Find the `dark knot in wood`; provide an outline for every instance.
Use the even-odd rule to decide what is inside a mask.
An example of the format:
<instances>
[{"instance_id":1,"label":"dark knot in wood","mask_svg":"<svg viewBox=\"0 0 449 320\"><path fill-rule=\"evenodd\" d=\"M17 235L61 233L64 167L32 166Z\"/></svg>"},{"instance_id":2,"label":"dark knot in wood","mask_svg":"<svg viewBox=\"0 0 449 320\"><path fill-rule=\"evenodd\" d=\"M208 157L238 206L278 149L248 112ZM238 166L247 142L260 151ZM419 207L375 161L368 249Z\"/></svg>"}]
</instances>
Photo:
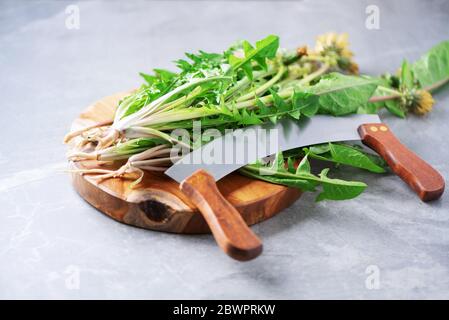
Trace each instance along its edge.
<instances>
[{"instance_id":1,"label":"dark knot in wood","mask_svg":"<svg viewBox=\"0 0 449 320\"><path fill-rule=\"evenodd\" d=\"M152 200L149 200L139 203L139 207L148 219L155 222L163 223L168 221L170 216L169 209L166 205L158 201Z\"/></svg>"}]
</instances>

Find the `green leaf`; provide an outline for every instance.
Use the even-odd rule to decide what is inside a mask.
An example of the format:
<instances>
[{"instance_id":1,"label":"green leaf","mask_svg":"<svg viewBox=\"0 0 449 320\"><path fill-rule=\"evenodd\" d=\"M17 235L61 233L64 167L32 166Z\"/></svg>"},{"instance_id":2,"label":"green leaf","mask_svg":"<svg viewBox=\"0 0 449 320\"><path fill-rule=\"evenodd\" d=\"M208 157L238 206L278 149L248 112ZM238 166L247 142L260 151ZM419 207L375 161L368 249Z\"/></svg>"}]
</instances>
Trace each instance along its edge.
<instances>
[{"instance_id":1,"label":"green leaf","mask_svg":"<svg viewBox=\"0 0 449 320\"><path fill-rule=\"evenodd\" d=\"M316 176L310 173L310 165L306 155L301 161L295 173L292 159L287 159L288 163L288 170L285 169L284 159L281 153L277 154L274 162L269 166L260 162L248 165L239 170L241 173L248 176L273 183L285 185L291 187L295 187L305 191L314 191L318 185L322 185L323 190L317 198L318 201L326 199L337 200L351 199L359 195L365 189L366 185L362 182L346 181L338 179L332 179L327 177L328 168L321 172L320 176Z\"/></svg>"},{"instance_id":2,"label":"green leaf","mask_svg":"<svg viewBox=\"0 0 449 320\"><path fill-rule=\"evenodd\" d=\"M366 154L355 148L348 145L341 144L337 144L329 143L329 147L331 156L333 161L339 163L363 169L373 172L377 173L381 173L386 172L384 168L373 161L373 159Z\"/></svg>"},{"instance_id":3,"label":"green leaf","mask_svg":"<svg viewBox=\"0 0 449 320\"><path fill-rule=\"evenodd\" d=\"M252 70L251 61L247 61L246 63L243 63L241 67L244 71L247 76L250 80L253 80L253 74ZM249 56L254 49L248 41L243 41L243 47L245 55L245 56ZM240 61L245 59L239 59L239 61Z\"/></svg>"},{"instance_id":4,"label":"green leaf","mask_svg":"<svg viewBox=\"0 0 449 320\"><path fill-rule=\"evenodd\" d=\"M302 159L299 164L296 171L297 174L304 173L310 173L311 171L310 162L309 164L308 158L308 154L306 154Z\"/></svg>"},{"instance_id":5,"label":"green leaf","mask_svg":"<svg viewBox=\"0 0 449 320\"><path fill-rule=\"evenodd\" d=\"M141 72L138 74L150 85L152 85L155 81L156 79L157 81L157 77Z\"/></svg>"},{"instance_id":6,"label":"green leaf","mask_svg":"<svg viewBox=\"0 0 449 320\"><path fill-rule=\"evenodd\" d=\"M230 64L235 71L241 67L242 67L248 75L249 71L248 67L252 67L249 63L253 60L257 62L262 68L266 68L266 59L271 59L275 57L277 50L279 46L279 38L273 35L269 35L269 36L257 42L254 49L247 41L243 42L243 46L245 53L245 58L237 58L231 53L228 58Z\"/></svg>"},{"instance_id":7,"label":"green leaf","mask_svg":"<svg viewBox=\"0 0 449 320\"><path fill-rule=\"evenodd\" d=\"M235 68L236 66L240 65L241 62L244 61L244 58L240 58L235 56L236 55L230 55L228 58L229 64L233 67Z\"/></svg>"},{"instance_id":8,"label":"green leaf","mask_svg":"<svg viewBox=\"0 0 449 320\"><path fill-rule=\"evenodd\" d=\"M246 62L248 63L243 64L241 67L245 73L247 77L251 80L253 80L253 74L252 67L250 62Z\"/></svg>"},{"instance_id":9,"label":"green leaf","mask_svg":"<svg viewBox=\"0 0 449 320\"><path fill-rule=\"evenodd\" d=\"M378 109L379 109L385 105L380 102L373 103L369 102L365 104L358 107L356 114L374 114L378 113ZM374 95L375 97L375 94Z\"/></svg>"},{"instance_id":10,"label":"green leaf","mask_svg":"<svg viewBox=\"0 0 449 320\"><path fill-rule=\"evenodd\" d=\"M320 174L321 182L323 190L316 199L317 202L328 199L329 200L345 200L354 198L361 194L365 189L367 185L362 182L350 181L346 181L339 179L332 179L327 176L329 169L327 168L322 170Z\"/></svg>"},{"instance_id":11,"label":"green leaf","mask_svg":"<svg viewBox=\"0 0 449 320\"><path fill-rule=\"evenodd\" d=\"M256 106L257 106L259 110L259 114L263 116L264 115L269 115L271 112L270 108L267 107L263 102L263 101L257 98L256 101Z\"/></svg>"},{"instance_id":12,"label":"green leaf","mask_svg":"<svg viewBox=\"0 0 449 320\"><path fill-rule=\"evenodd\" d=\"M291 110L291 108L288 103L286 103L284 99L279 96L274 90L270 89L270 92L273 98L273 103L276 108L281 112L286 112Z\"/></svg>"},{"instance_id":13,"label":"green leaf","mask_svg":"<svg viewBox=\"0 0 449 320\"><path fill-rule=\"evenodd\" d=\"M414 86L414 79L413 72L412 72L410 64L406 61L408 60L404 60L401 67L401 83L404 88L412 89Z\"/></svg>"},{"instance_id":14,"label":"green leaf","mask_svg":"<svg viewBox=\"0 0 449 320\"><path fill-rule=\"evenodd\" d=\"M269 116L268 118L271 123L276 124L278 119L278 117L276 116Z\"/></svg>"},{"instance_id":15,"label":"green leaf","mask_svg":"<svg viewBox=\"0 0 449 320\"><path fill-rule=\"evenodd\" d=\"M440 82L444 82L449 80L449 41L445 41L430 49L430 50L417 61L412 65L412 69L416 79L417 79L421 86L422 87L428 87Z\"/></svg>"},{"instance_id":16,"label":"green leaf","mask_svg":"<svg viewBox=\"0 0 449 320\"><path fill-rule=\"evenodd\" d=\"M166 82L171 80L177 76L179 76L175 73L167 70L161 69L154 69L154 74L155 72L156 77L160 78L163 82Z\"/></svg>"},{"instance_id":17,"label":"green leaf","mask_svg":"<svg viewBox=\"0 0 449 320\"><path fill-rule=\"evenodd\" d=\"M271 170L281 172L287 171L285 169L285 165L284 158L282 152L278 152L280 153L277 153L273 162L270 167Z\"/></svg>"},{"instance_id":18,"label":"green leaf","mask_svg":"<svg viewBox=\"0 0 449 320\"><path fill-rule=\"evenodd\" d=\"M362 147L356 146L357 145L352 146L348 144L340 143L328 143L314 146L302 149L312 158L324 161L328 161L336 163L350 166L370 171L376 173L381 173L385 172L386 164L383 159L376 155L365 152Z\"/></svg>"},{"instance_id":19,"label":"green leaf","mask_svg":"<svg viewBox=\"0 0 449 320\"><path fill-rule=\"evenodd\" d=\"M180 59L175 61L176 66L181 69L182 72L187 73L191 71L192 67L192 65L190 63L183 59Z\"/></svg>"},{"instance_id":20,"label":"green leaf","mask_svg":"<svg viewBox=\"0 0 449 320\"><path fill-rule=\"evenodd\" d=\"M292 97L292 103L294 107L295 108L299 110L301 114L302 114L309 118L313 116L318 112L319 106L318 99L320 98L317 95L305 92L295 92Z\"/></svg>"},{"instance_id":21,"label":"green leaf","mask_svg":"<svg viewBox=\"0 0 449 320\"><path fill-rule=\"evenodd\" d=\"M354 76L349 76L337 73L332 73L322 77L320 81L306 90L309 92L319 96L318 102L319 106L319 112L322 113L338 116L354 113L358 110L359 106L366 104L376 88L378 84L376 79L370 79Z\"/></svg>"},{"instance_id":22,"label":"green leaf","mask_svg":"<svg viewBox=\"0 0 449 320\"><path fill-rule=\"evenodd\" d=\"M263 123L253 112L249 113L246 108L241 111L241 118L239 122L239 124L244 125L254 125Z\"/></svg>"},{"instance_id":23,"label":"green leaf","mask_svg":"<svg viewBox=\"0 0 449 320\"><path fill-rule=\"evenodd\" d=\"M243 51L244 49L245 56L249 56L254 49L253 47L248 41L244 40L242 43Z\"/></svg>"},{"instance_id":24,"label":"green leaf","mask_svg":"<svg viewBox=\"0 0 449 320\"><path fill-rule=\"evenodd\" d=\"M288 113L288 115L292 118L296 120L299 120L301 115L301 114L300 110L294 110Z\"/></svg>"},{"instance_id":25,"label":"green leaf","mask_svg":"<svg viewBox=\"0 0 449 320\"><path fill-rule=\"evenodd\" d=\"M406 116L406 114L401 105L398 99L391 99L393 100L388 100L384 102L384 105L387 110L394 115L400 118L405 118Z\"/></svg>"},{"instance_id":26,"label":"green leaf","mask_svg":"<svg viewBox=\"0 0 449 320\"><path fill-rule=\"evenodd\" d=\"M293 157L288 157L287 160L287 168L290 173L294 173L296 172L295 165L295 161Z\"/></svg>"},{"instance_id":27,"label":"green leaf","mask_svg":"<svg viewBox=\"0 0 449 320\"><path fill-rule=\"evenodd\" d=\"M318 155L326 153L330 151L330 147L329 144L321 144L317 145L309 146L308 151L311 153Z\"/></svg>"},{"instance_id":28,"label":"green leaf","mask_svg":"<svg viewBox=\"0 0 449 320\"><path fill-rule=\"evenodd\" d=\"M269 171L264 168L260 169L262 172L262 174L259 172L259 168L246 166L238 171L247 176L255 178L261 180L267 181L271 183L283 185L290 187L298 188L304 191L315 191L316 181L310 181L303 179L300 177L288 172L281 174L274 171Z\"/></svg>"},{"instance_id":29,"label":"green leaf","mask_svg":"<svg viewBox=\"0 0 449 320\"><path fill-rule=\"evenodd\" d=\"M256 55L260 57L265 57L270 59L275 57L276 54L279 46L279 37L274 35L270 35L265 38L256 42Z\"/></svg>"}]
</instances>

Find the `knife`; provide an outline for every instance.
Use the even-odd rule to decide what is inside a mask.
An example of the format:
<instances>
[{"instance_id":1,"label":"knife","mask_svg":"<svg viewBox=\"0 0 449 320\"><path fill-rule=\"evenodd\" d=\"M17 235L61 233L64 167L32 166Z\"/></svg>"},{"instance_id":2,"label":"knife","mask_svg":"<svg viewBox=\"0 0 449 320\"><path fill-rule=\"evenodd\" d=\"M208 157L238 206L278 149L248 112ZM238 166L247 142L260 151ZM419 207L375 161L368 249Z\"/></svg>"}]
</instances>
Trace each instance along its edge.
<instances>
[{"instance_id":1,"label":"knife","mask_svg":"<svg viewBox=\"0 0 449 320\"><path fill-rule=\"evenodd\" d=\"M246 164L251 163L277 152L317 144L328 142L361 140L364 144L376 151L387 163L391 169L414 190L423 201L429 201L439 198L444 191L444 179L436 170L405 146L396 138L387 125L383 124L377 115L354 115L343 117L335 117L323 115L317 115L312 118L303 118L299 120L284 119L275 124L266 124L248 127L234 131L216 139L200 148L196 149L182 158L165 171L167 175L180 183L180 188L197 207L202 214L210 228L219 246L232 258L243 261L255 258L262 252L262 243L246 224L239 213L220 193L215 182ZM270 130L277 135L256 135L256 152L246 152L244 161L195 161L193 159L204 159L213 150L219 150L223 148L224 157L230 153L234 154L238 150L248 150L244 137L251 132L266 132ZM266 148L269 144L276 145L277 150Z\"/></svg>"}]
</instances>

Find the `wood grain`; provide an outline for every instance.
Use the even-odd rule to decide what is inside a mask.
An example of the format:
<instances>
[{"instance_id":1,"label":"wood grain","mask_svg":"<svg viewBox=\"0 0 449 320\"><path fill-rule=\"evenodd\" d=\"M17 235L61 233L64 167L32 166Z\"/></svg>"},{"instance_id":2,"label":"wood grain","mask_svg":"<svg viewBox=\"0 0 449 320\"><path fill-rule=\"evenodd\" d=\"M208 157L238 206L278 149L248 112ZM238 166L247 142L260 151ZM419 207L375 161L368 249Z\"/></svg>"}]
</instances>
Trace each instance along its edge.
<instances>
[{"instance_id":1,"label":"wood grain","mask_svg":"<svg viewBox=\"0 0 449 320\"><path fill-rule=\"evenodd\" d=\"M364 144L368 146L381 155L393 171L413 189L423 201L429 201L437 199L443 194L445 186L444 178L431 166L401 143L394 135L391 131L389 127L384 124L374 123L376 124L365 124L360 126L358 130Z\"/></svg>"},{"instance_id":2,"label":"wood grain","mask_svg":"<svg viewBox=\"0 0 449 320\"><path fill-rule=\"evenodd\" d=\"M203 217L197 210L195 205L179 188L179 184L162 173L146 172L143 181L135 188L131 190L130 185L135 176L129 175L129 179L116 178L105 180L98 184L91 176L72 173L72 179L74 187L81 196L94 207L116 220L127 224L148 229L167 232L196 234L197 233L209 233L210 229ZM217 182L217 186L222 195L234 206L248 225L258 223L271 217L288 207L300 197L301 193L298 189L290 188L253 179L234 173ZM87 108L74 122L71 129L73 131L112 119L118 101L129 93L119 93L102 99ZM100 165L97 161L70 162L70 168L92 168L117 169L121 164L109 165ZM71 149L75 146L78 140L74 139L71 143Z\"/></svg>"}]
</instances>

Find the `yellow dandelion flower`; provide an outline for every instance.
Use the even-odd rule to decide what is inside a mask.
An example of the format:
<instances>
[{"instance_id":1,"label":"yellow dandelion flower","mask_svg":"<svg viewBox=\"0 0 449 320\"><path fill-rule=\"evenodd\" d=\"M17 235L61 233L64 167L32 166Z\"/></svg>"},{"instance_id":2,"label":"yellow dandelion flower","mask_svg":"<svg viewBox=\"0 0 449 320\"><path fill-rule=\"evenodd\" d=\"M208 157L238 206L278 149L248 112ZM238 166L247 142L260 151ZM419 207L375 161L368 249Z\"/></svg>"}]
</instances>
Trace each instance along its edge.
<instances>
[{"instance_id":1,"label":"yellow dandelion flower","mask_svg":"<svg viewBox=\"0 0 449 320\"><path fill-rule=\"evenodd\" d=\"M315 51L317 52L321 52L325 51L325 49L332 46L335 42L337 37L336 33L332 32L328 33L317 36L316 40Z\"/></svg>"},{"instance_id":2,"label":"yellow dandelion flower","mask_svg":"<svg viewBox=\"0 0 449 320\"><path fill-rule=\"evenodd\" d=\"M432 96L428 91L424 90L420 90L416 92L416 99L412 106L412 110L415 114L419 115L423 115L431 111L434 103L434 100Z\"/></svg>"},{"instance_id":3,"label":"yellow dandelion flower","mask_svg":"<svg viewBox=\"0 0 449 320\"><path fill-rule=\"evenodd\" d=\"M328 58L330 62L331 66L337 66L342 69L352 74L358 74L358 65L352 60L353 54L349 47L348 34L346 33L338 34L334 32L330 32L322 35L318 35L315 47L315 51L313 54L322 56Z\"/></svg>"},{"instance_id":4,"label":"yellow dandelion flower","mask_svg":"<svg viewBox=\"0 0 449 320\"><path fill-rule=\"evenodd\" d=\"M315 47L315 51L318 53L325 53L328 51L335 51L338 55L342 57L350 58L354 55L349 49L348 34L346 33L338 34L334 32L330 32L322 35L318 35Z\"/></svg>"}]
</instances>

